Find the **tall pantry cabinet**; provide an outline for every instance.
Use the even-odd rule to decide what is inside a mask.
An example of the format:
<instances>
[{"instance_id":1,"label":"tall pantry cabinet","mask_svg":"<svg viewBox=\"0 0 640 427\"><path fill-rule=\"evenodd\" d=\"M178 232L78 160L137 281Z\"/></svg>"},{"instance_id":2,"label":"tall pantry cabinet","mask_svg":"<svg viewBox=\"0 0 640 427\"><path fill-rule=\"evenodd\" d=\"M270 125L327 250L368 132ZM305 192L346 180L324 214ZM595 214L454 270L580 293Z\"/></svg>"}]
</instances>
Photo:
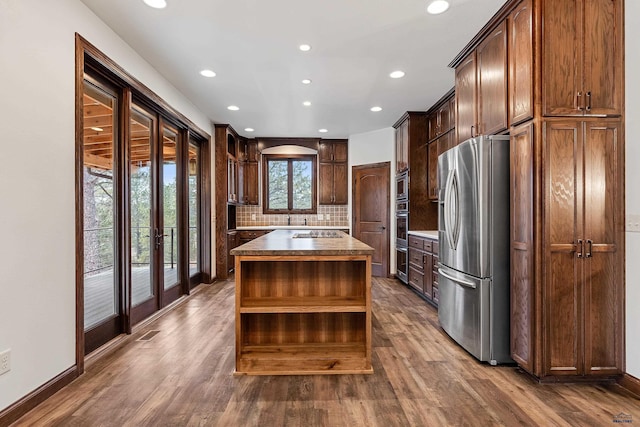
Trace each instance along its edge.
<instances>
[{"instance_id":1,"label":"tall pantry cabinet","mask_svg":"<svg viewBox=\"0 0 640 427\"><path fill-rule=\"evenodd\" d=\"M624 149L623 0L516 0L507 2L460 56L459 64L501 26L506 25L508 76L508 123L511 139L511 356L521 367L543 380L556 380L563 377L607 377L624 373Z\"/></svg>"}]
</instances>

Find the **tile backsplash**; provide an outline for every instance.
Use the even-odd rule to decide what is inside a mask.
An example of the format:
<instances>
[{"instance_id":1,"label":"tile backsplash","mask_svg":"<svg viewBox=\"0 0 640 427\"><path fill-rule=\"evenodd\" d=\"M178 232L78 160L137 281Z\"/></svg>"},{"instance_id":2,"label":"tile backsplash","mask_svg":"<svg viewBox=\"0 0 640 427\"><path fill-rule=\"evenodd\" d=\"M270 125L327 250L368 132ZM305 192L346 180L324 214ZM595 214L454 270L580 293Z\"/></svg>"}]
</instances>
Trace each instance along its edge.
<instances>
[{"instance_id":1,"label":"tile backsplash","mask_svg":"<svg viewBox=\"0 0 640 427\"><path fill-rule=\"evenodd\" d=\"M307 226L340 226L349 227L348 210L348 205L330 206L319 205L317 208L317 214L294 214L290 215L291 225L304 225L306 219ZM236 226L240 227L263 226L280 226L287 225L288 214L262 214L262 206L238 206L236 212Z\"/></svg>"}]
</instances>

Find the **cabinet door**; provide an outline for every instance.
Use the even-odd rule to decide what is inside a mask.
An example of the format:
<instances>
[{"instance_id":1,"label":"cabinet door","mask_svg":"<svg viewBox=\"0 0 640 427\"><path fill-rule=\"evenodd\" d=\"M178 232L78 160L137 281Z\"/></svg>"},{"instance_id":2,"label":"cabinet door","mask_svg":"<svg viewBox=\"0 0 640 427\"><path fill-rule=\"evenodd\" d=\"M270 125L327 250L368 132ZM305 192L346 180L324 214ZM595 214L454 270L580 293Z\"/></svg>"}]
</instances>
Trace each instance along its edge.
<instances>
[{"instance_id":1,"label":"cabinet door","mask_svg":"<svg viewBox=\"0 0 640 427\"><path fill-rule=\"evenodd\" d=\"M254 140L247 142L246 149L247 150L246 157L247 161L252 162L258 162L259 160L258 143Z\"/></svg>"},{"instance_id":2,"label":"cabinet door","mask_svg":"<svg viewBox=\"0 0 640 427\"><path fill-rule=\"evenodd\" d=\"M561 116L582 115L585 95L582 88L582 6L582 0L543 0L542 5L542 110L544 116Z\"/></svg>"},{"instance_id":3,"label":"cabinet door","mask_svg":"<svg viewBox=\"0 0 640 427\"><path fill-rule=\"evenodd\" d=\"M258 176L258 162L245 162L243 169L243 195L242 202L247 205L258 205L259 183Z\"/></svg>"},{"instance_id":4,"label":"cabinet door","mask_svg":"<svg viewBox=\"0 0 640 427\"><path fill-rule=\"evenodd\" d=\"M402 159L401 163L402 167L402 170L407 170L409 166L409 118L401 125L402 141Z\"/></svg>"},{"instance_id":5,"label":"cabinet door","mask_svg":"<svg viewBox=\"0 0 640 427\"><path fill-rule=\"evenodd\" d=\"M624 203L622 186L623 180L622 130L620 121L597 121L585 123L585 166L584 194L585 218L584 299L585 303L585 374L607 374L612 375L622 373L623 329L623 258Z\"/></svg>"},{"instance_id":6,"label":"cabinet door","mask_svg":"<svg viewBox=\"0 0 640 427\"><path fill-rule=\"evenodd\" d=\"M427 145L427 160L428 164L427 189L428 198L431 200L438 200L437 187L437 168L438 148L441 139L448 139L446 134L438 138L437 140L433 141Z\"/></svg>"},{"instance_id":7,"label":"cabinet door","mask_svg":"<svg viewBox=\"0 0 640 427\"><path fill-rule=\"evenodd\" d=\"M548 121L543 124L543 136L544 158L546 159L543 189L545 210L544 215L545 244L543 261L544 281L542 298L544 315L542 330L544 342L543 361L543 375L580 375L583 362L583 293L581 284L582 276L584 238L582 234L584 213L582 204L583 160L582 128L580 121Z\"/></svg>"},{"instance_id":8,"label":"cabinet door","mask_svg":"<svg viewBox=\"0 0 640 427\"><path fill-rule=\"evenodd\" d=\"M457 139L456 143L462 142L476 135L477 131L477 115L476 110L477 100L476 83L477 79L475 50L463 62L459 64L455 71L456 103L456 131Z\"/></svg>"},{"instance_id":9,"label":"cabinet door","mask_svg":"<svg viewBox=\"0 0 640 427\"><path fill-rule=\"evenodd\" d=\"M319 204L332 204L333 200L333 191L334 163L319 163L319 189L320 187L319 196Z\"/></svg>"},{"instance_id":10,"label":"cabinet door","mask_svg":"<svg viewBox=\"0 0 640 427\"><path fill-rule=\"evenodd\" d=\"M534 348L536 344L534 335L536 290L534 230L534 184L536 182L534 124L530 122L511 129L510 154L510 210L511 214L510 241L511 263L511 286L510 290L511 302L511 357L528 372L534 373Z\"/></svg>"},{"instance_id":11,"label":"cabinet door","mask_svg":"<svg viewBox=\"0 0 640 427\"><path fill-rule=\"evenodd\" d=\"M238 164L236 160L232 157L228 157L227 172L228 201L233 203L237 202L238 184Z\"/></svg>"},{"instance_id":12,"label":"cabinet door","mask_svg":"<svg viewBox=\"0 0 640 427\"><path fill-rule=\"evenodd\" d=\"M447 131L454 129L456 124L456 100L455 95L450 99L449 104L449 127ZM452 143L455 143L454 138L452 138Z\"/></svg>"},{"instance_id":13,"label":"cabinet door","mask_svg":"<svg viewBox=\"0 0 640 427\"><path fill-rule=\"evenodd\" d=\"M348 167L346 163L335 163L333 169L333 204L340 205L344 205L348 204Z\"/></svg>"},{"instance_id":14,"label":"cabinet door","mask_svg":"<svg viewBox=\"0 0 640 427\"><path fill-rule=\"evenodd\" d=\"M319 144L318 155L318 161L321 162L332 162L333 160L333 144L328 142L320 142Z\"/></svg>"},{"instance_id":15,"label":"cabinet door","mask_svg":"<svg viewBox=\"0 0 640 427\"><path fill-rule=\"evenodd\" d=\"M450 121L450 108L451 104L447 101L438 111L438 135L441 135L445 133L449 130L451 126Z\"/></svg>"},{"instance_id":16,"label":"cabinet door","mask_svg":"<svg viewBox=\"0 0 640 427\"><path fill-rule=\"evenodd\" d=\"M428 125L429 129L428 131L429 133L428 140L431 141L437 137L439 133L438 113L434 112L428 116Z\"/></svg>"},{"instance_id":17,"label":"cabinet door","mask_svg":"<svg viewBox=\"0 0 640 427\"><path fill-rule=\"evenodd\" d=\"M478 93L478 134L496 134L508 128L507 117L507 107L508 103L507 92L507 40L506 21L504 21L477 47Z\"/></svg>"},{"instance_id":18,"label":"cabinet door","mask_svg":"<svg viewBox=\"0 0 640 427\"><path fill-rule=\"evenodd\" d=\"M405 170L406 168L404 164L403 141L403 127L401 126L396 129L395 133L396 151L396 173L399 173Z\"/></svg>"},{"instance_id":19,"label":"cabinet door","mask_svg":"<svg viewBox=\"0 0 640 427\"><path fill-rule=\"evenodd\" d=\"M423 292L426 297L433 300L433 276L432 272L433 266L433 257L431 253L423 253L423 269L424 273L423 284Z\"/></svg>"},{"instance_id":20,"label":"cabinet door","mask_svg":"<svg viewBox=\"0 0 640 427\"><path fill-rule=\"evenodd\" d=\"M584 36L584 79L585 113L595 115L620 115L622 111L623 59L623 51L622 0L589 0L584 2L584 19L585 27L583 32Z\"/></svg>"},{"instance_id":21,"label":"cabinet door","mask_svg":"<svg viewBox=\"0 0 640 427\"><path fill-rule=\"evenodd\" d=\"M334 143L333 146L333 161L336 162L342 162L346 163L348 159L348 147L347 143Z\"/></svg>"},{"instance_id":22,"label":"cabinet door","mask_svg":"<svg viewBox=\"0 0 640 427\"><path fill-rule=\"evenodd\" d=\"M512 126L533 117L533 43L533 17L531 0L523 0L511 14L508 19L509 25L508 61L509 75L509 121Z\"/></svg>"}]
</instances>

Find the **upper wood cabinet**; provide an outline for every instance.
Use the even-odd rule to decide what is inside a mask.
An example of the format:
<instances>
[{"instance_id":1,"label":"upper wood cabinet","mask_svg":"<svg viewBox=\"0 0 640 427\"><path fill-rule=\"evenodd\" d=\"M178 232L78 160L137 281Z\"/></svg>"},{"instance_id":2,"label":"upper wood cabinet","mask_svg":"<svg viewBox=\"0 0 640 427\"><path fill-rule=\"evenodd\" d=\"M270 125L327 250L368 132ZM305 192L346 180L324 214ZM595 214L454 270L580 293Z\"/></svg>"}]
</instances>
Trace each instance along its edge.
<instances>
[{"instance_id":1,"label":"upper wood cabinet","mask_svg":"<svg viewBox=\"0 0 640 427\"><path fill-rule=\"evenodd\" d=\"M427 154L427 195L429 200L434 201L438 201L437 164L439 155L455 145L455 133L454 129L455 119L455 97L454 90L451 89L427 111L430 135L429 139L429 143L426 148Z\"/></svg>"},{"instance_id":2,"label":"upper wood cabinet","mask_svg":"<svg viewBox=\"0 0 640 427\"><path fill-rule=\"evenodd\" d=\"M348 204L348 145L346 140L334 141L324 140L319 143L318 151L319 165L319 204L326 205L343 205Z\"/></svg>"},{"instance_id":3,"label":"upper wood cabinet","mask_svg":"<svg viewBox=\"0 0 640 427\"><path fill-rule=\"evenodd\" d=\"M581 116L585 115L616 116L622 113L623 87L623 19L622 0L541 0L542 18L541 32L542 40L542 112L544 116Z\"/></svg>"},{"instance_id":4,"label":"upper wood cabinet","mask_svg":"<svg viewBox=\"0 0 640 427\"><path fill-rule=\"evenodd\" d=\"M486 37L476 50L478 99L477 118L478 118L476 135L484 134L488 135L500 133L508 128L507 99L507 78L508 74L507 51L507 24L504 20Z\"/></svg>"},{"instance_id":5,"label":"upper wood cabinet","mask_svg":"<svg viewBox=\"0 0 640 427\"><path fill-rule=\"evenodd\" d=\"M436 111L430 113L428 118L429 128L429 142L448 132L454 127L454 113L451 108L454 108L454 98L452 97L448 101L439 106Z\"/></svg>"},{"instance_id":6,"label":"upper wood cabinet","mask_svg":"<svg viewBox=\"0 0 640 427\"><path fill-rule=\"evenodd\" d=\"M507 101L507 39L506 22L503 21L490 33L484 39L473 52L457 66L455 71L456 113L456 124L457 144L477 135L499 133L508 128Z\"/></svg>"},{"instance_id":7,"label":"upper wood cabinet","mask_svg":"<svg viewBox=\"0 0 640 427\"><path fill-rule=\"evenodd\" d=\"M509 41L508 45L509 93L509 121L511 125L515 125L533 117L534 95L534 77L533 60L534 56L533 45L533 15L532 0L522 0L509 16L508 21L508 33Z\"/></svg>"},{"instance_id":8,"label":"upper wood cabinet","mask_svg":"<svg viewBox=\"0 0 640 427\"><path fill-rule=\"evenodd\" d=\"M477 135L477 80L476 57L476 52L472 51L469 56L458 65L455 70L455 117L456 137L457 143L462 142L476 135Z\"/></svg>"},{"instance_id":9,"label":"upper wood cabinet","mask_svg":"<svg viewBox=\"0 0 640 427\"><path fill-rule=\"evenodd\" d=\"M396 129L395 133L396 151L396 173L399 173L408 169L409 165L409 121L402 121Z\"/></svg>"}]
</instances>

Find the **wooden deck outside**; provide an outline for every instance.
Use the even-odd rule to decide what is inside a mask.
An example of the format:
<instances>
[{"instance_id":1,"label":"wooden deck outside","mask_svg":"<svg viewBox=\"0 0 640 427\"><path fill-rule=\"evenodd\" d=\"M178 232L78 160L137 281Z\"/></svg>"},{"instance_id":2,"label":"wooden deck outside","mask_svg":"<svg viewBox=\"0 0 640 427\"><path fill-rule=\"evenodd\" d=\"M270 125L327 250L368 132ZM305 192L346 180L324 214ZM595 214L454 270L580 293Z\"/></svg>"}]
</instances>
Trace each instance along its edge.
<instances>
[{"instance_id":1,"label":"wooden deck outside","mask_svg":"<svg viewBox=\"0 0 640 427\"><path fill-rule=\"evenodd\" d=\"M85 328L88 328L114 313L114 294L113 290L114 284L113 270L109 270L85 278L84 284L85 300ZM132 300L134 303L143 301L151 295L149 267L133 267L131 272L132 278ZM164 269L164 284L172 284L177 283L177 267L166 266ZM190 269L190 275L196 272L195 266Z\"/></svg>"}]
</instances>

